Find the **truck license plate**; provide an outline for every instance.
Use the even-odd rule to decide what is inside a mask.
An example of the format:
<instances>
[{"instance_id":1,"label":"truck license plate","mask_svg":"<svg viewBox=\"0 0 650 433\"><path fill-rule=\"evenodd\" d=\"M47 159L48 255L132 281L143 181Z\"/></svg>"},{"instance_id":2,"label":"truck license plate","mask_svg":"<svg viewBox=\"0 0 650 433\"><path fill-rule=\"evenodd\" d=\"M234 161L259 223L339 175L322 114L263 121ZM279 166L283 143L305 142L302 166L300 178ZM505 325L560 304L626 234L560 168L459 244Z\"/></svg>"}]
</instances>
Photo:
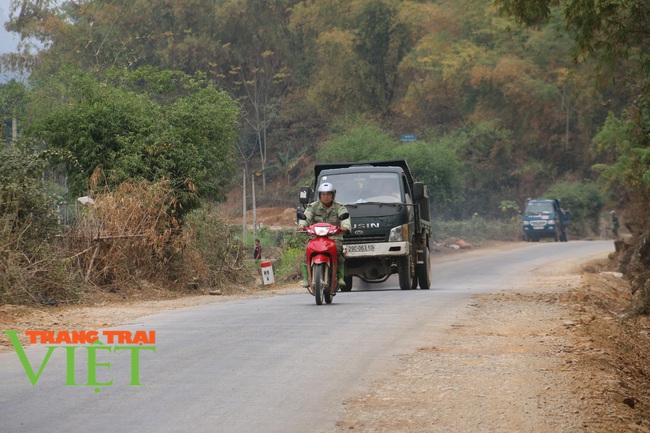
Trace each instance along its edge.
<instances>
[{"instance_id":1,"label":"truck license plate","mask_svg":"<svg viewBox=\"0 0 650 433\"><path fill-rule=\"evenodd\" d=\"M374 251L375 247L374 245L370 244L368 245L351 245L347 247L348 251L351 252L359 252Z\"/></svg>"}]
</instances>

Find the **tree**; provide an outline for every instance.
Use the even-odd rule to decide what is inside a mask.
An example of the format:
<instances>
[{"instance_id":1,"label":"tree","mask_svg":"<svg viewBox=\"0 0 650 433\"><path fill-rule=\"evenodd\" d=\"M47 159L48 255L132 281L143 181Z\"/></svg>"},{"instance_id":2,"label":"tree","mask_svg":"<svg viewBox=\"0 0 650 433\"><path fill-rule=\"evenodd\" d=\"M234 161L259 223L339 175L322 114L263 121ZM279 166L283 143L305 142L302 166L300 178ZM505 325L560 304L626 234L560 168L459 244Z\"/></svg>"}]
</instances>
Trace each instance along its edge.
<instances>
[{"instance_id":1,"label":"tree","mask_svg":"<svg viewBox=\"0 0 650 433\"><path fill-rule=\"evenodd\" d=\"M397 17L397 8L390 3L380 0L373 0L366 3L356 18L354 50L360 61L363 93L369 107L375 113L386 115L393 99L398 86L398 76L397 69L402 59L410 49L411 35L407 23L399 21Z\"/></svg>"},{"instance_id":2,"label":"tree","mask_svg":"<svg viewBox=\"0 0 650 433\"><path fill-rule=\"evenodd\" d=\"M214 39L217 24L214 12L214 2L207 0L177 0L173 2L162 0L117 0L73 2L61 2L57 0L13 0L7 30L20 33L22 41L19 56L5 56L5 64L12 67L25 66L33 73L50 74L63 65L74 65L84 70L94 69L105 70L113 66L134 69L145 64L164 69L181 70L189 74L209 71L219 45ZM43 48L36 52L31 51L28 41L37 41Z\"/></svg>"},{"instance_id":3,"label":"tree","mask_svg":"<svg viewBox=\"0 0 650 433\"><path fill-rule=\"evenodd\" d=\"M24 115L27 92L25 85L15 80L11 80L6 83L0 83L0 137L3 139L16 141L18 137L18 119Z\"/></svg>"},{"instance_id":4,"label":"tree","mask_svg":"<svg viewBox=\"0 0 650 433\"><path fill-rule=\"evenodd\" d=\"M352 126L343 125L344 130L336 134L321 146L318 156L318 160L325 162L362 161L379 160L389 158L392 154L396 144L395 140L391 137L377 125L371 122L367 122L355 125L353 120ZM356 118L360 122L364 121Z\"/></svg>"},{"instance_id":5,"label":"tree","mask_svg":"<svg viewBox=\"0 0 650 433\"><path fill-rule=\"evenodd\" d=\"M546 198L558 198L563 208L571 212L571 222L572 230L582 236L599 233L600 215L604 206L604 199L597 185L592 182L580 181L582 182L561 182L554 185L543 195Z\"/></svg>"},{"instance_id":6,"label":"tree","mask_svg":"<svg viewBox=\"0 0 650 433\"><path fill-rule=\"evenodd\" d=\"M242 122L246 123L250 129L259 154L261 166L263 189L266 189L266 167L270 145L268 133L290 84L291 74L290 66L292 59L291 46L293 39L287 25L290 7L297 2L284 0L267 1L253 0L227 0L218 9L217 15L223 24L219 34L222 44L220 53L226 68L220 71L218 78L241 105ZM249 137L243 136L244 141Z\"/></svg>"},{"instance_id":7,"label":"tree","mask_svg":"<svg viewBox=\"0 0 650 433\"><path fill-rule=\"evenodd\" d=\"M108 78L94 77L78 70L66 71L42 84L32 102L33 117L25 127L26 136L45 142L52 154L73 157L66 165L74 194L87 194L90 176L100 167L108 185L117 185L128 179L143 179L151 181L169 178L179 201L178 212L182 215L199 206L199 198L219 200L226 195L233 181L234 168L237 107L227 95L205 82L185 75L147 69L119 73ZM129 90L128 85L134 78L138 85ZM141 90L157 88L154 95ZM118 86L114 81L117 76L123 77ZM53 89L61 90L53 94Z\"/></svg>"},{"instance_id":8,"label":"tree","mask_svg":"<svg viewBox=\"0 0 650 433\"><path fill-rule=\"evenodd\" d=\"M431 208L435 217L449 216L457 205L463 200L464 181L463 176L463 164L454 145L441 139L429 142L419 141L398 146L394 151L395 156L406 159L411 170L419 181L425 182L429 188Z\"/></svg>"},{"instance_id":9,"label":"tree","mask_svg":"<svg viewBox=\"0 0 650 433\"><path fill-rule=\"evenodd\" d=\"M650 57L648 49L650 45L650 34L647 30L650 23L647 3L642 0L632 0L599 2L592 0L579 2L567 0L496 0L495 2L503 13L507 13L526 26L540 26L548 22L554 14L558 14L562 17L569 32L574 35L577 44L576 59L583 59L587 56L594 55L600 60L600 65L612 71L617 60L635 58L642 70L647 72L650 67Z\"/></svg>"},{"instance_id":10,"label":"tree","mask_svg":"<svg viewBox=\"0 0 650 433\"><path fill-rule=\"evenodd\" d=\"M320 114L330 113L339 114L368 111L375 115L386 116L397 93L399 81L398 66L410 48L412 41L411 27L400 13L401 2L378 0L348 1L330 0L319 2L304 2L296 7L291 22L291 28L305 39L305 50L312 55L312 80L308 83L310 96L313 102L318 105Z\"/></svg>"}]
</instances>

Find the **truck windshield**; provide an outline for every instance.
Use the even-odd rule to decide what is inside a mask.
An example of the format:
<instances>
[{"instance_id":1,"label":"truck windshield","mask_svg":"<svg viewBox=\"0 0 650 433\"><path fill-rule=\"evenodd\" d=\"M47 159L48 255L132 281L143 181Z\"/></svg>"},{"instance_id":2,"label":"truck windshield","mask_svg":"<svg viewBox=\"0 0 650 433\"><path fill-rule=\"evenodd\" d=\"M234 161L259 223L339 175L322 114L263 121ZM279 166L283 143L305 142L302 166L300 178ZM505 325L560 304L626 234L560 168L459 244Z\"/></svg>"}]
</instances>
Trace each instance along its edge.
<instances>
[{"instance_id":1,"label":"truck windshield","mask_svg":"<svg viewBox=\"0 0 650 433\"><path fill-rule=\"evenodd\" d=\"M333 184L336 190L336 201L346 204L374 202L387 203L404 203L399 177L397 173L346 173L344 174L339 174L323 176L320 181L322 183L328 182Z\"/></svg>"},{"instance_id":2,"label":"truck windshield","mask_svg":"<svg viewBox=\"0 0 650 433\"><path fill-rule=\"evenodd\" d=\"M553 214L553 204L550 202L533 202L528 204L525 210L525 216L532 216L544 214Z\"/></svg>"}]
</instances>

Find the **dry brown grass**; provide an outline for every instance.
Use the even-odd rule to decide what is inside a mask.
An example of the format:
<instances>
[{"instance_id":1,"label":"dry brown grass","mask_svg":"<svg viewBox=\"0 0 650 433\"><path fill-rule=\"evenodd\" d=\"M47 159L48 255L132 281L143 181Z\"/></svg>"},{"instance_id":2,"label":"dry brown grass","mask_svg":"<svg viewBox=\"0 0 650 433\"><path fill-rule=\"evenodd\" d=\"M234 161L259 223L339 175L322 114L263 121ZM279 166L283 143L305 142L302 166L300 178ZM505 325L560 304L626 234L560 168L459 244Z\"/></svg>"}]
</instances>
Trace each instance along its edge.
<instances>
[{"instance_id":1,"label":"dry brown grass","mask_svg":"<svg viewBox=\"0 0 650 433\"><path fill-rule=\"evenodd\" d=\"M75 268L79 270L85 283L100 287L110 287L122 285L137 280L155 280L167 276L171 258L183 250L184 239L179 228L179 223L172 213L177 203L167 181L163 181L153 184L141 181L124 183L113 191L105 189L93 194L94 204L88 205L84 208L81 216L63 238L68 250L74 253L71 257Z\"/></svg>"}]
</instances>

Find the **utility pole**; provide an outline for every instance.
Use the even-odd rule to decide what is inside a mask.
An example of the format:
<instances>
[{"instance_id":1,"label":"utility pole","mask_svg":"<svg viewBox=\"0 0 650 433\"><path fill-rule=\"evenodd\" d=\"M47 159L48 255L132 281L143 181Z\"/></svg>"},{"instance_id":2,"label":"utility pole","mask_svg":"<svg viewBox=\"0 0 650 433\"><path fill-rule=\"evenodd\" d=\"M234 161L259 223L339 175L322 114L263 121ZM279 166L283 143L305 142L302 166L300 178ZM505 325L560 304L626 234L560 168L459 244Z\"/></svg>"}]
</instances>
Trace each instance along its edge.
<instances>
[{"instance_id":1,"label":"utility pole","mask_svg":"<svg viewBox=\"0 0 650 433\"><path fill-rule=\"evenodd\" d=\"M254 174L250 177L252 177L252 197L253 219L253 224L254 230L253 228L254 239L257 238L257 229L256 210L256 206L255 185L255 174Z\"/></svg>"},{"instance_id":2,"label":"utility pole","mask_svg":"<svg viewBox=\"0 0 650 433\"><path fill-rule=\"evenodd\" d=\"M246 165L244 166L243 175L243 235L242 237L243 241L243 245L246 246L247 244L247 219L246 196Z\"/></svg>"}]
</instances>

